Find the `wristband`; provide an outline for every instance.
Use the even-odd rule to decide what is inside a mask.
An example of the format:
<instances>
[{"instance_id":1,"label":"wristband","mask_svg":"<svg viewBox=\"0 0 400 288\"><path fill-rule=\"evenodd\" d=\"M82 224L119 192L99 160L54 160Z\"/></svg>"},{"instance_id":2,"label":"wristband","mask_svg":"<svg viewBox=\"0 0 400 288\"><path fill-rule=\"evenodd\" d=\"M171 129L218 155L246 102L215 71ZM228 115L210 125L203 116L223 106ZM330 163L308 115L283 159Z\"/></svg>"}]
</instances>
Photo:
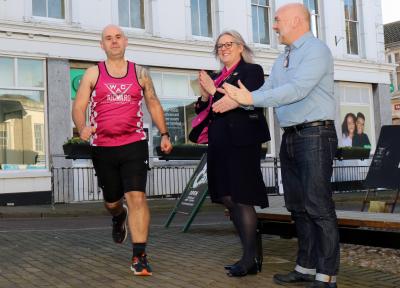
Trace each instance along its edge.
<instances>
[{"instance_id":1,"label":"wristband","mask_svg":"<svg viewBox=\"0 0 400 288\"><path fill-rule=\"evenodd\" d=\"M161 137L165 136L169 136L167 137L170 138L170 135L168 131L167 132L161 133L160 134Z\"/></svg>"}]
</instances>

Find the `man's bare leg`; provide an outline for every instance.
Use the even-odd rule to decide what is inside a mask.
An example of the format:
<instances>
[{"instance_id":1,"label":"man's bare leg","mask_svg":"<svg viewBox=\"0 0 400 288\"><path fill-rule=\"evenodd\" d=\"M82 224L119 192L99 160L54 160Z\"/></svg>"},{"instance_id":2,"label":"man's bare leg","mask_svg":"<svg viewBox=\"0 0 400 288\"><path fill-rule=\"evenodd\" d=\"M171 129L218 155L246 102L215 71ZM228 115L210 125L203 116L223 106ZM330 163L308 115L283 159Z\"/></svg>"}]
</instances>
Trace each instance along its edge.
<instances>
[{"instance_id":1,"label":"man's bare leg","mask_svg":"<svg viewBox=\"0 0 400 288\"><path fill-rule=\"evenodd\" d=\"M125 192L125 196L129 211L128 218L128 224L130 232L132 243L146 243L148 238L148 234L150 221L150 213L145 193L138 191Z\"/></svg>"},{"instance_id":2,"label":"man's bare leg","mask_svg":"<svg viewBox=\"0 0 400 288\"><path fill-rule=\"evenodd\" d=\"M145 193L138 191L125 192L125 196L129 210L128 219L128 223L131 236L133 251L132 264L131 269L135 275L143 276L147 276L152 275L152 270L148 262L146 253L145 251L148 238L150 219L150 213Z\"/></svg>"}]
</instances>

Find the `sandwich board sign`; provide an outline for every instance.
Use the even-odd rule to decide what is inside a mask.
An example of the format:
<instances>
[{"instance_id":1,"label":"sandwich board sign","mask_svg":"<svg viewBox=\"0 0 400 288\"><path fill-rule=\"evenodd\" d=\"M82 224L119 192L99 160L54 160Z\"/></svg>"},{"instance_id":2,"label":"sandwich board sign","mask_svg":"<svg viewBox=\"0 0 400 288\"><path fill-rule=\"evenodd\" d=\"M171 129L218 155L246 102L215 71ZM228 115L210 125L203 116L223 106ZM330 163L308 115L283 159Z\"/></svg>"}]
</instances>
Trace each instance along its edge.
<instances>
[{"instance_id":1,"label":"sandwich board sign","mask_svg":"<svg viewBox=\"0 0 400 288\"><path fill-rule=\"evenodd\" d=\"M176 205L166 221L165 227L168 228L170 224L176 213L180 213L185 215L189 215L189 218L186 223L182 231L186 232L191 224L205 199L207 195L208 190L207 173L207 153L204 153L199 163L189 181Z\"/></svg>"}]
</instances>

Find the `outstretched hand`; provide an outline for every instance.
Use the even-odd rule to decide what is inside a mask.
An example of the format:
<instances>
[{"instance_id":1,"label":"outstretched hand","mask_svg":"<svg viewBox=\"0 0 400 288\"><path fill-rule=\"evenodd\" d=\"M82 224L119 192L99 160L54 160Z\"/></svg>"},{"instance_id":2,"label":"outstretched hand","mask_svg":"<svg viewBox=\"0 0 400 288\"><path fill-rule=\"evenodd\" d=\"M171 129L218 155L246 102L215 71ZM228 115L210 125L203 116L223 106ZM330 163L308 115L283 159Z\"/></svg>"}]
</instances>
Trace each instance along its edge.
<instances>
[{"instance_id":1,"label":"outstretched hand","mask_svg":"<svg viewBox=\"0 0 400 288\"><path fill-rule=\"evenodd\" d=\"M232 85L228 83L223 84L223 87L226 93L230 97L238 103L242 105L248 106L249 105L253 105L253 100L251 92L244 86L240 80L238 82L239 88Z\"/></svg>"},{"instance_id":2,"label":"outstretched hand","mask_svg":"<svg viewBox=\"0 0 400 288\"><path fill-rule=\"evenodd\" d=\"M219 113L223 113L227 111L232 110L238 107L239 107L239 103L238 103L227 95L225 90L221 88L218 88L217 91L225 95L219 100L214 103L213 102L212 108L214 112Z\"/></svg>"}]
</instances>

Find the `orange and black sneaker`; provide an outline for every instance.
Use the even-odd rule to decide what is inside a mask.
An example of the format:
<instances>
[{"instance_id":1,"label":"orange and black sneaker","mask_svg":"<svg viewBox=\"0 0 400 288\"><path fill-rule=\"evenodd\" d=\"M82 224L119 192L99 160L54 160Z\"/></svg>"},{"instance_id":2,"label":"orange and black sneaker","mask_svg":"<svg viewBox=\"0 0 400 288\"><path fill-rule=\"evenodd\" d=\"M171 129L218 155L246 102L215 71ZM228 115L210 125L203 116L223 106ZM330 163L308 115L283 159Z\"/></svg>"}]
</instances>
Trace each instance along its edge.
<instances>
[{"instance_id":1,"label":"orange and black sneaker","mask_svg":"<svg viewBox=\"0 0 400 288\"><path fill-rule=\"evenodd\" d=\"M141 276L151 276L152 274L152 270L150 265L147 259L147 255L145 254L140 255L142 256L135 256L132 258L132 262L131 269L134 273L134 275Z\"/></svg>"}]
</instances>

